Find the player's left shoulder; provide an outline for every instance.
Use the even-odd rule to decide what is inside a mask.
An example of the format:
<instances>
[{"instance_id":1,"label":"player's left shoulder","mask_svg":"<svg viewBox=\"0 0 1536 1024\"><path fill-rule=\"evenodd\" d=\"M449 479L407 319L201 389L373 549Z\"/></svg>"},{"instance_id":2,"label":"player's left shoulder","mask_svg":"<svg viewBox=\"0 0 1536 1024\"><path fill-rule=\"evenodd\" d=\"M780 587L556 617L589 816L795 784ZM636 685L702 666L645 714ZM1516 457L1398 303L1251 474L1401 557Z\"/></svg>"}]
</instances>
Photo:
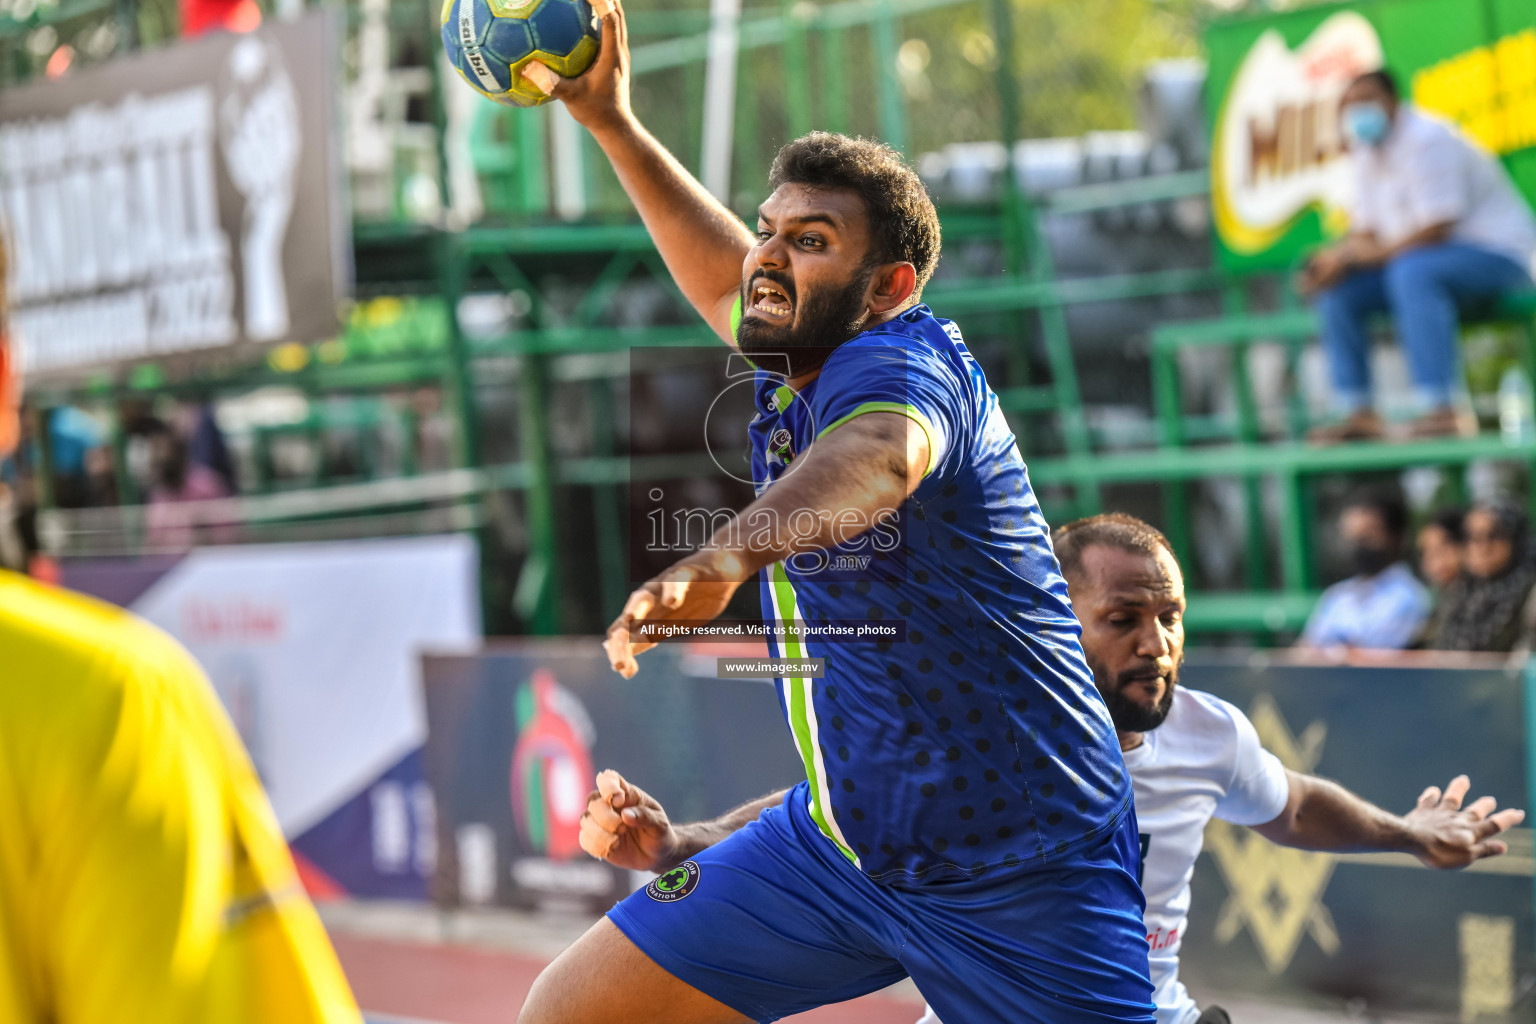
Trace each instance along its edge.
<instances>
[{"instance_id":1,"label":"player's left shoulder","mask_svg":"<svg viewBox=\"0 0 1536 1024\"><path fill-rule=\"evenodd\" d=\"M873 351L906 352L919 356L939 353L951 347L954 342L945 325L950 322L940 320L923 304L907 310L898 316L867 328L839 347L833 354L832 360L846 353L866 353Z\"/></svg>"},{"instance_id":2,"label":"player's left shoulder","mask_svg":"<svg viewBox=\"0 0 1536 1024\"><path fill-rule=\"evenodd\" d=\"M822 369L821 378L837 381L835 387L891 380L927 381L930 386L941 382L948 388L960 390L969 376L962 348L952 341L935 318L922 307L925 315L914 317L911 310L900 318L872 327L839 346L829 357Z\"/></svg>"},{"instance_id":3,"label":"player's left shoulder","mask_svg":"<svg viewBox=\"0 0 1536 1024\"><path fill-rule=\"evenodd\" d=\"M1176 691L1167 719L1160 729L1169 730L1165 738L1203 756L1225 761L1234 753L1245 729L1251 732L1252 727L1244 713L1233 704L1211 693L1181 686Z\"/></svg>"}]
</instances>

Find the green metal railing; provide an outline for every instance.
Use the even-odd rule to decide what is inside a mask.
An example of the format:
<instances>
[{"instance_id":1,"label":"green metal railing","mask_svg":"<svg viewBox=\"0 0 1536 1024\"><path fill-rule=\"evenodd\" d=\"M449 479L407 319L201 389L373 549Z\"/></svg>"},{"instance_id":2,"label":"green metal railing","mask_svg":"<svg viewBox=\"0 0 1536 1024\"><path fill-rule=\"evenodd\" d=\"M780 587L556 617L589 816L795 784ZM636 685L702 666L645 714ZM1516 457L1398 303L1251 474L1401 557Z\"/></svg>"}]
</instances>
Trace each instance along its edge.
<instances>
[{"instance_id":1,"label":"green metal railing","mask_svg":"<svg viewBox=\"0 0 1536 1024\"><path fill-rule=\"evenodd\" d=\"M562 554L575 539L564 535L558 510L561 488L590 487L593 520L608 531L598 549L607 605L622 598L621 487L652 470L619 457L614 422L595 423L596 454L590 459L559 460L550 433L547 383L571 358L653 346L716 345L713 335L691 316L675 325L619 328L610 310L616 293L640 277L676 293L644 229L607 200L615 195L605 162L584 134L588 221L561 224L552 217L548 149L550 110L509 110L485 102L476 107L472 155L491 216L486 222L456 233L410 222L358 222L354 229L358 295L435 295L441 322L429 344L370 352L341 347L338 357L170 379L152 372L33 392L41 405L81 401L108 408L121 397L230 394L283 384L313 396L381 393L425 384L441 387L455 418L455 463L475 484L449 504L471 508L462 528L485 529L484 502L500 490L520 495L528 545L514 592L520 623L531 632L558 632ZM1062 190L1037 209L1008 167L997 204L940 209L947 242L979 240L1000 247L1003 274L935 283L925 297L947 315L983 317L1008 341L1005 365L989 367L1004 409L1012 416L1038 482L1062 487L1061 514L1098 511L1102 456L1094 451L1064 312L1069 305L1219 289L1223 279L1212 269L1167 270L1072 280L1058 278L1040 224L1045 211L1067 214L1201 195L1207 184L1200 172ZM743 87L737 101L736 181L753 181L765 169L775 140L760 129L763 114L781 115L791 137L816 126L878 135L899 149L908 149L908 112L896 62L905 20L977 0L845 0L823 5L783 3L776 12L747 11L741 23L738 74L744 80L771 65L784 76L783 111L764 108L759 92ZM633 14L633 67L641 89L652 76L683 76L687 129L676 151L684 162L697 167L701 143L694 114L707 47L707 14ZM515 465L485 466L476 380L483 364L514 358L519 448ZM400 511L389 480L370 480L377 463L364 458L361 481L309 480L299 482L350 497L324 514L283 514L295 504L238 506L271 534L283 524L366 515L368 501ZM1025 100L1013 75L1011 7L1003 0L983 0L998 47L999 140L1012 155ZM516 329L500 337L468 339L455 312L461 296L486 291L523 294L529 310ZM402 2L390 10L390 26L415 35L430 55L438 51L434 9ZM440 191L446 206L443 90L461 87L431 61ZM320 408L304 423L257 432L258 456L286 433L312 439L339 426ZM1062 455L1041 461L1030 423L1039 416L1058 419ZM555 301L546 278L553 265L582 289L574 306ZM1037 329L1049 379L1031 379L1022 339ZM715 472L706 458L680 457L664 464L680 474ZM103 524L72 512L58 519L100 539ZM258 474L256 501L296 483ZM867 90L850 90L850 69L870 68ZM611 397L614 381L597 376L587 386ZM127 483L126 452L117 443L117 476ZM118 532L133 536L133 516L125 513ZM89 11L59 6L60 16L81 17ZM404 431L385 407L378 420ZM115 15L128 8L101 5L89 9ZM611 417L611 400L591 403Z\"/></svg>"}]
</instances>

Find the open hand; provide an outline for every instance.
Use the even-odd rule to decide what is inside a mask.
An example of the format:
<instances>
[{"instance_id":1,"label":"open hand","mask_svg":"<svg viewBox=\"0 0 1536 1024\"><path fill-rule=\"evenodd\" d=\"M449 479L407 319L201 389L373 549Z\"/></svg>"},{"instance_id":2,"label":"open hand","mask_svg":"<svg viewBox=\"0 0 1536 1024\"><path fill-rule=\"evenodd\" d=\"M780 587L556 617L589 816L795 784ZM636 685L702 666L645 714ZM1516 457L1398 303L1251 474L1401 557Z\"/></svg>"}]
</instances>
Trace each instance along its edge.
<instances>
[{"instance_id":1,"label":"open hand","mask_svg":"<svg viewBox=\"0 0 1536 1024\"><path fill-rule=\"evenodd\" d=\"M632 593L622 612L608 628L604 645L612 667L626 678L632 678L638 669L634 655L655 646L655 641L637 640L634 635L641 623L679 620L706 621L714 619L724 610L741 581L739 571L727 571L713 553L701 553L685 559ZM723 561L732 561L729 555Z\"/></svg>"},{"instance_id":2,"label":"open hand","mask_svg":"<svg viewBox=\"0 0 1536 1024\"><path fill-rule=\"evenodd\" d=\"M629 783L617 771L605 770L596 777L597 788L589 794L587 809L581 820L579 842L586 853L622 868L645 871L664 871L677 863L678 836L662 806L647 793Z\"/></svg>"},{"instance_id":3,"label":"open hand","mask_svg":"<svg viewBox=\"0 0 1536 1024\"><path fill-rule=\"evenodd\" d=\"M1414 810L1404 817L1413 832L1416 844L1415 854L1426 866L1444 869L1462 868L1480 859L1507 853L1507 843L1492 837L1522 822L1526 813L1518 808L1495 812L1496 802L1492 796L1483 796L1464 808L1462 802L1470 787L1470 779L1463 774L1451 781L1442 793L1439 787L1429 787L1421 795Z\"/></svg>"},{"instance_id":4,"label":"open hand","mask_svg":"<svg viewBox=\"0 0 1536 1024\"><path fill-rule=\"evenodd\" d=\"M630 58L624 13L618 0L591 0L592 10L603 20L598 58L588 71L574 78L565 78L540 61L530 61L522 71L522 76L541 91L562 101L575 120L590 130L622 122L631 116L630 99Z\"/></svg>"}]
</instances>

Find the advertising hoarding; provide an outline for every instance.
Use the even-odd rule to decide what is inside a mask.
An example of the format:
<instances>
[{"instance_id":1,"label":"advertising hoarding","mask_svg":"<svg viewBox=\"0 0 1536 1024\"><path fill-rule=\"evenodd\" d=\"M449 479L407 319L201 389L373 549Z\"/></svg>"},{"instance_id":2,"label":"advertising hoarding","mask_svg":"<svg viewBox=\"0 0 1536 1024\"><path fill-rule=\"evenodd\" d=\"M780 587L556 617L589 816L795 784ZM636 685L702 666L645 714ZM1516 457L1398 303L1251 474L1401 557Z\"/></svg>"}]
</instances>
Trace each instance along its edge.
<instances>
[{"instance_id":1,"label":"advertising hoarding","mask_svg":"<svg viewBox=\"0 0 1536 1024\"><path fill-rule=\"evenodd\" d=\"M1532 911L1533 847L1529 820L1508 834L1509 853L1455 872L1432 871L1407 854L1337 855L1278 847L1247 828L1211 821L1193 881L1192 909L1181 953L1184 979L1195 993L1269 993L1288 1001L1323 998L1338 1002L1362 1001L1372 1012L1409 1011L1468 1021L1529 1021L1536 1006L1536 924ZM1460 773L1471 777L1472 795L1493 794L1501 806L1527 807L1524 680L1495 657L1476 665L1404 668L1290 664L1283 654L1196 652L1185 666L1181 682L1224 698L1247 713L1264 745L1292 770L1324 776L1393 812L1407 813L1427 786L1443 787Z\"/></svg>"},{"instance_id":2,"label":"advertising hoarding","mask_svg":"<svg viewBox=\"0 0 1536 1024\"><path fill-rule=\"evenodd\" d=\"M320 543L199 548L180 558L65 561L65 585L127 606L177 639L197 660L212 682L250 755L311 892L318 896L352 895L424 898L435 866L435 812L420 761L427 728L421 693L419 653L427 649L473 649L480 644L477 548L467 535Z\"/></svg>"},{"instance_id":3,"label":"advertising hoarding","mask_svg":"<svg viewBox=\"0 0 1536 1024\"><path fill-rule=\"evenodd\" d=\"M246 346L325 339L338 331L338 304L350 290L351 243L334 104L337 91L339 35L333 14L318 11L295 21L275 22L248 34L221 33L130 56L59 79L0 91L0 198L9 257L8 302L24 368L33 376L96 370L136 359L229 353Z\"/></svg>"},{"instance_id":4,"label":"advertising hoarding","mask_svg":"<svg viewBox=\"0 0 1536 1024\"><path fill-rule=\"evenodd\" d=\"M716 815L744 802L804 778L771 680L714 678L717 654L734 653L709 644L704 655L689 655L687 645L666 643L644 655L638 676L628 681L613 672L597 638L499 643L473 655L428 655L422 660L429 734L425 752L426 771L438 806L438 869L435 897L444 905L497 905L523 907L575 902L603 910L632 889L635 879L584 854L576 840L595 772L611 767L657 798L675 821L690 821Z\"/></svg>"}]
</instances>

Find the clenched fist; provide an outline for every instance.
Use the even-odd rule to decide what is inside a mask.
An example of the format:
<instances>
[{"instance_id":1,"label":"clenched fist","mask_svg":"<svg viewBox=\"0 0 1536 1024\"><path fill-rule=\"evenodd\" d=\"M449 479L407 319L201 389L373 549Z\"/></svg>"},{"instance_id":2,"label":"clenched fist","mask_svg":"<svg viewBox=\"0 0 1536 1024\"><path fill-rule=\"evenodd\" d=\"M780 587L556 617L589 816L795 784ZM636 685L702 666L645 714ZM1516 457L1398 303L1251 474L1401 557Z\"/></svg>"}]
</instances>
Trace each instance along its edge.
<instances>
[{"instance_id":1,"label":"clenched fist","mask_svg":"<svg viewBox=\"0 0 1536 1024\"><path fill-rule=\"evenodd\" d=\"M683 858L679 852L680 838L661 805L650 795L628 782L615 770L603 770L596 778L597 789L590 793L586 811L581 819L580 844L590 855L623 868L659 872L671 868Z\"/></svg>"}]
</instances>

